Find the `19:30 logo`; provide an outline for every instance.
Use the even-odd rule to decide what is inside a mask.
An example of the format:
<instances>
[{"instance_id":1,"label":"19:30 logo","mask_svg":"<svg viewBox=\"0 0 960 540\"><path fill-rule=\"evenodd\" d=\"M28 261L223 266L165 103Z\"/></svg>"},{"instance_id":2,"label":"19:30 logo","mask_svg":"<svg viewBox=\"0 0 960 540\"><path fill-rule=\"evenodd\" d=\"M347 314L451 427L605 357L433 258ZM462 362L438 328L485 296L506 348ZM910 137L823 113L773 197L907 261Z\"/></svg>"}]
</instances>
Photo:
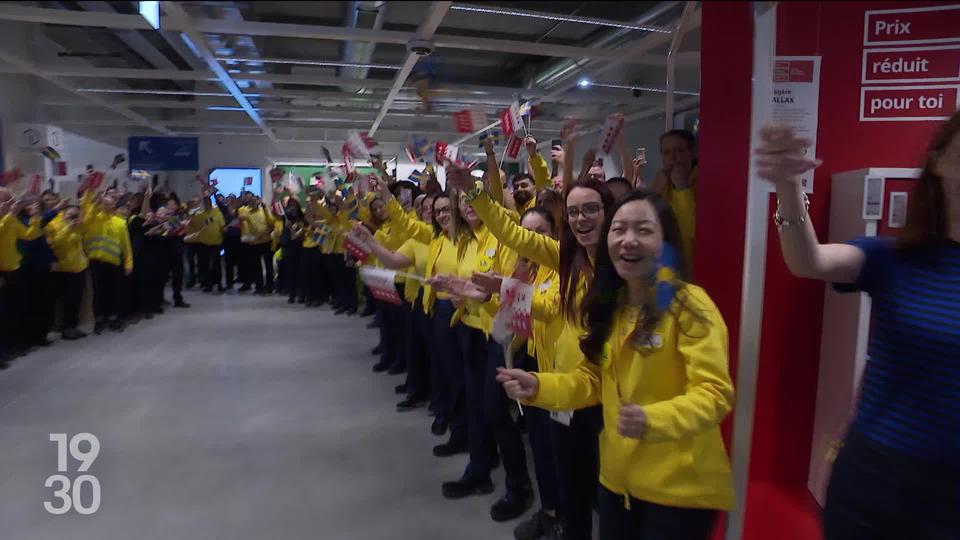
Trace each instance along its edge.
<instances>
[{"instance_id":1,"label":"19:30 logo","mask_svg":"<svg viewBox=\"0 0 960 540\"><path fill-rule=\"evenodd\" d=\"M68 452L79 464L75 472L87 473L100 453L100 443L97 437L89 433L79 433L70 438L64 433L51 433L48 440L57 443L57 469L60 474L53 474L46 479L45 487L54 488L53 501L44 501L44 507L48 513L56 515L65 514L73 510L80 514L87 515L97 512L101 502L101 487L98 479L90 474L81 474L72 479L64 474L68 472Z\"/></svg>"}]
</instances>

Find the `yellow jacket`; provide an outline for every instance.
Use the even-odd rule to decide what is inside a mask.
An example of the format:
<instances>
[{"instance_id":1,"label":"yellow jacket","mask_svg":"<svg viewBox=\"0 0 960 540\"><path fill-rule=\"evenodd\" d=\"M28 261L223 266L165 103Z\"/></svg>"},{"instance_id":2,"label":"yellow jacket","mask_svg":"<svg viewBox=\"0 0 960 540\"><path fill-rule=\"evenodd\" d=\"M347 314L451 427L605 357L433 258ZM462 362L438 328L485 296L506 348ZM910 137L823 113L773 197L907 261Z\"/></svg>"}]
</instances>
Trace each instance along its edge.
<instances>
[{"instance_id":1,"label":"yellow jacket","mask_svg":"<svg viewBox=\"0 0 960 540\"><path fill-rule=\"evenodd\" d=\"M457 246L458 262L457 273L459 277L470 279L474 272L490 272L509 276L512 272L517 259L516 253L500 243L485 225L481 224L476 230L468 231L461 236ZM493 321L499 307L498 295L494 295L491 299L484 303L469 299L454 313L451 324L455 323L459 320L469 327L481 330L488 336L492 330Z\"/></svg>"},{"instance_id":2,"label":"yellow jacket","mask_svg":"<svg viewBox=\"0 0 960 540\"><path fill-rule=\"evenodd\" d=\"M52 272L77 273L82 272L88 268L89 262L84 250L83 233L81 228L75 228L68 225L61 225L54 233L50 242L51 247L58 261L52 266Z\"/></svg>"},{"instance_id":3,"label":"yellow jacket","mask_svg":"<svg viewBox=\"0 0 960 540\"><path fill-rule=\"evenodd\" d=\"M238 215L241 223L241 241L246 244L257 245L263 244L271 242L271 234L273 227L273 220L269 211L265 208L251 208L248 206L244 206L239 209Z\"/></svg>"},{"instance_id":4,"label":"yellow jacket","mask_svg":"<svg viewBox=\"0 0 960 540\"><path fill-rule=\"evenodd\" d=\"M214 207L196 214L191 220L191 225L195 219L197 223L195 231L197 235L194 242L208 246L218 246L223 244L225 221L222 214L218 208Z\"/></svg>"},{"instance_id":5,"label":"yellow jacket","mask_svg":"<svg viewBox=\"0 0 960 540\"><path fill-rule=\"evenodd\" d=\"M84 216L82 228L84 243L84 250L90 261L98 261L117 266L123 265L126 271L133 270L133 259L127 223L122 217L95 210L88 216Z\"/></svg>"},{"instance_id":6,"label":"yellow jacket","mask_svg":"<svg viewBox=\"0 0 960 540\"><path fill-rule=\"evenodd\" d=\"M684 285L671 308L678 316L665 315L655 329L649 345L639 350L631 343L630 335L636 327L639 309L619 307L600 366L585 360L576 371L564 374L538 373L539 389L531 404L554 410L578 409L602 403L605 428L600 437L600 482L608 489L625 497L625 504L629 507L628 496L666 506L730 510L735 504L729 460L718 425L733 408L734 390L728 371L728 331L718 309L703 290L692 285ZM621 403L640 405L648 417L646 431L640 440L621 436L617 430Z\"/></svg>"},{"instance_id":7,"label":"yellow jacket","mask_svg":"<svg viewBox=\"0 0 960 540\"><path fill-rule=\"evenodd\" d=\"M428 257L429 257L430 247L428 243L424 243L414 238L408 238L397 251L413 261L414 265L407 271L419 276L424 276ZM405 300L411 304L415 303L421 287L421 282L416 279L409 279L405 282L404 295Z\"/></svg>"},{"instance_id":8,"label":"yellow jacket","mask_svg":"<svg viewBox=\"0 0 960 540\"><path fill-rule=\"evenodd\" d=\"M390 198L385 207L391 222L403 234L428 245L428 254L422 275L428 279L436 274L455 271L457 259L457 247L446 234L436 234L433 226L412 217L405 211L396 199ZM423 307L425 313L431 314L436 300L450 298L446 294L438 292L428 285L424 284Z\"/></svg>"},{"instance_id":9,"label":"yellow jacket","mask_svg":"<svg viewBox=\"0 0 960 540\"><path fill-rule=\"evenodd\" d=\"M691 174L690 187L680 190L674 188L671 182L667 182L661 194L671 207L677 219L679 230L683 244L683 250L687 269L692 272L693 256L693 251L695 239L696 207L696 185L699 169L694 169Z\"/></svg>"},{"instance_id":10,"label":"yellow jacket","mask_svg":"<svg viewBox=\"0 0 960 540\"><path fill-rule=\"evenodd\" d=\"M538 372L548 372L553 371L554 351L565 323L564 318L561 314L559 287L559 276L556 270L543 266L539 266L533 282L533 294L531 302L532 336L528 343L528 354L538 359Z\"/></svg>"},{"instance_id":11,"label":"yellow jacket","mask_svg":"<svg viewBox=\"0 0 960 540\"><path fill-rule=\"evenodd\" d=\"M9 213L0 219L0 271L6 272L17 271L20 267L22 257L17 247L17 240L33 240L39 237L42 233L40 216L35 216L30 220L28 225L24 225L15 215Z\"/></svg>"}]
</instances>

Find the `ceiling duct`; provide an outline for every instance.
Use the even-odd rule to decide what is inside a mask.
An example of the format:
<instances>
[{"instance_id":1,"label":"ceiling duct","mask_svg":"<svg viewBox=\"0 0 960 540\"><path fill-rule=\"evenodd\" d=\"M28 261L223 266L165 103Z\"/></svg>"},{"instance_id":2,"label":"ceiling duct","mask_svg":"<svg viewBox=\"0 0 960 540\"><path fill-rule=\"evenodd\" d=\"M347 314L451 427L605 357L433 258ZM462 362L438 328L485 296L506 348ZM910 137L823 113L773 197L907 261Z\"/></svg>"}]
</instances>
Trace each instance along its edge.
<instances>
[{"instance_id":1,"label":"ceiling duct","mask_svg":"<svg viewBox=\"0 0 960 540\"><path fill-rule=\"evenodd\" d=\"M347 11L345 21L345 26L351 28L367 28L379 31L383 25L386 13L386 2L380 1L349 1L347 5ZM339 76L348 78L363 79L367 76L376 45L372 42L347 41L344 45L342 62L357 64L357 66L339 68ZM362 93L366 90L361 87L341 87L342 90L348 92Z\"/></svg>"},{"instance_id":2,"label":"ceiling duct","mask_svg":"<svg viewBox=\"0 0 960 540\"><path fill-rule=\"evenodd\" d=\"M571 59L564 59L552 62L532 76L527 85L528 88L538 88L548 90L564 82L573 77L581 70L594 63L594 59L582 58L577 60ZM583 45L584 47L597 48L615 48L632 39L631 34L634 30L628 29L617 29L606 33L600 37ZM652 24L666 18L669 13L680 6L681 2L670 1L672 2L663 2L629 22L634 25Z\"/></svg>"}]
</instances>

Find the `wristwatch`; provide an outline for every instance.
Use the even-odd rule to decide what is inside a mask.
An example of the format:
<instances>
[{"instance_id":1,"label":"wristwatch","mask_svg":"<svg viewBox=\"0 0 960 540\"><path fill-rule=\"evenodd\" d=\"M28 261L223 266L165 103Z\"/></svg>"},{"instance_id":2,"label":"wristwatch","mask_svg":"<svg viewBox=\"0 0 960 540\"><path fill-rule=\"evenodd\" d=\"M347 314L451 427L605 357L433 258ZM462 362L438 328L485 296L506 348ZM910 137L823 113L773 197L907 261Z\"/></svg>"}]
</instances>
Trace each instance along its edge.
<instances>
[{"instance_id":1,"label":"wristwatch","mask_svg":"<svg viewBox=\"0 0 960 540\"><path fill-rule=\"evenodd\" d=\"M474 188L472 190L465 192L465 199L467 203L471 202L477 198L484 190L484 183L478 179L474 184Z\"/></svg>"}]
</instances>

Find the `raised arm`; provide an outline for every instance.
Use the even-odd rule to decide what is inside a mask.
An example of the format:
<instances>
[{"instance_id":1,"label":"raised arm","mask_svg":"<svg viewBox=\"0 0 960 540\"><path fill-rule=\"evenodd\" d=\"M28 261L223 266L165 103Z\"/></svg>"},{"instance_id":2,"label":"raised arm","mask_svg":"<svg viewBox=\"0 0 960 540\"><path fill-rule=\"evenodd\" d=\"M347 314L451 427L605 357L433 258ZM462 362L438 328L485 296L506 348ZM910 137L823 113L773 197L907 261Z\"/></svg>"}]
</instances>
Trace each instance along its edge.
<instances>
[{"instance_id":1,"label":"raised arm","mask_svg":"<svg viewBox=\"0 0 960 540\"><path fill-rule=\"evenodd\" d=\"M537 141L532 136L525 138L525 144L528 155L528 163L535 185L537 191L544 188L551 186L551 178L547 163L537 148Z\"/></svg>"},{"instance_id":2,"label":"raised arm","mask_svg":"<svg viewBox=\"0 0 960 540\"><path fill-rule=\"evenodd\" d=\"M489 136L484 142L484 148L486 156L486 160L488 183L491 195L500 205L504 205L504 189L503 180L501 177L493 143Z\"/></svg>"},{"instance_id":3,"label":"raised arm","mask_svg":"<svg viewBox=\"0 0 960 540\"><path fill-rule=\"evenodd\" d=\"M415 263L412 259L401 253L387 249L376 238L364 225L358 223L354 225L353 232L363 239L371 248L372 253L386 268L398 270L408 268Z\"/></svg>"},{"instance_id":4,"label":"raised arm","mask_svg":"<svg viewBox=\"0 0 960 540\"><path fill-rule=\"evenodd\" d=\"M474 190L467 190L469 203L489 230L502 244L515 251L519 255L548 268L559 270L559 243L552 238L521 227L515 218L503 207L495 203L484 189L478 193ZM469 188L471 179L467 170L452 168L448 173L447 180L449 184L460 189Z\"/></svg>"},{"instance_id":5,"label":"raised arm","mask_svg":"<svg viewBox=\"0 0 960 540\"><path fill-rule=\"evenodd\" d=\"M635 171L632 156L630 155L622 130L618 137L617 145L619 151L622 169L622 176L630 181L632 185L635 178Z\"/></svg>"},{"instance_id":6,"label":"raised arm","mask_svg":"<svg viewBox=\"0 0 960 540\"><path fill-rule=\"evenodd\" d=\"M818 240L807 211L806 199L801 189L800 176L819 165L818 161L807 156L806 152L810 146L810 141L798 138L790 128L783 126L765 126L761 134L762 142L756 151L757 174L775 184L779 205L779 214L782 220L779 234L785 262L795 276L840 283L855 283L860 274L865 260L865 254L858 248L844 244L821 244Z\"/></svg>"}]
</instances>

